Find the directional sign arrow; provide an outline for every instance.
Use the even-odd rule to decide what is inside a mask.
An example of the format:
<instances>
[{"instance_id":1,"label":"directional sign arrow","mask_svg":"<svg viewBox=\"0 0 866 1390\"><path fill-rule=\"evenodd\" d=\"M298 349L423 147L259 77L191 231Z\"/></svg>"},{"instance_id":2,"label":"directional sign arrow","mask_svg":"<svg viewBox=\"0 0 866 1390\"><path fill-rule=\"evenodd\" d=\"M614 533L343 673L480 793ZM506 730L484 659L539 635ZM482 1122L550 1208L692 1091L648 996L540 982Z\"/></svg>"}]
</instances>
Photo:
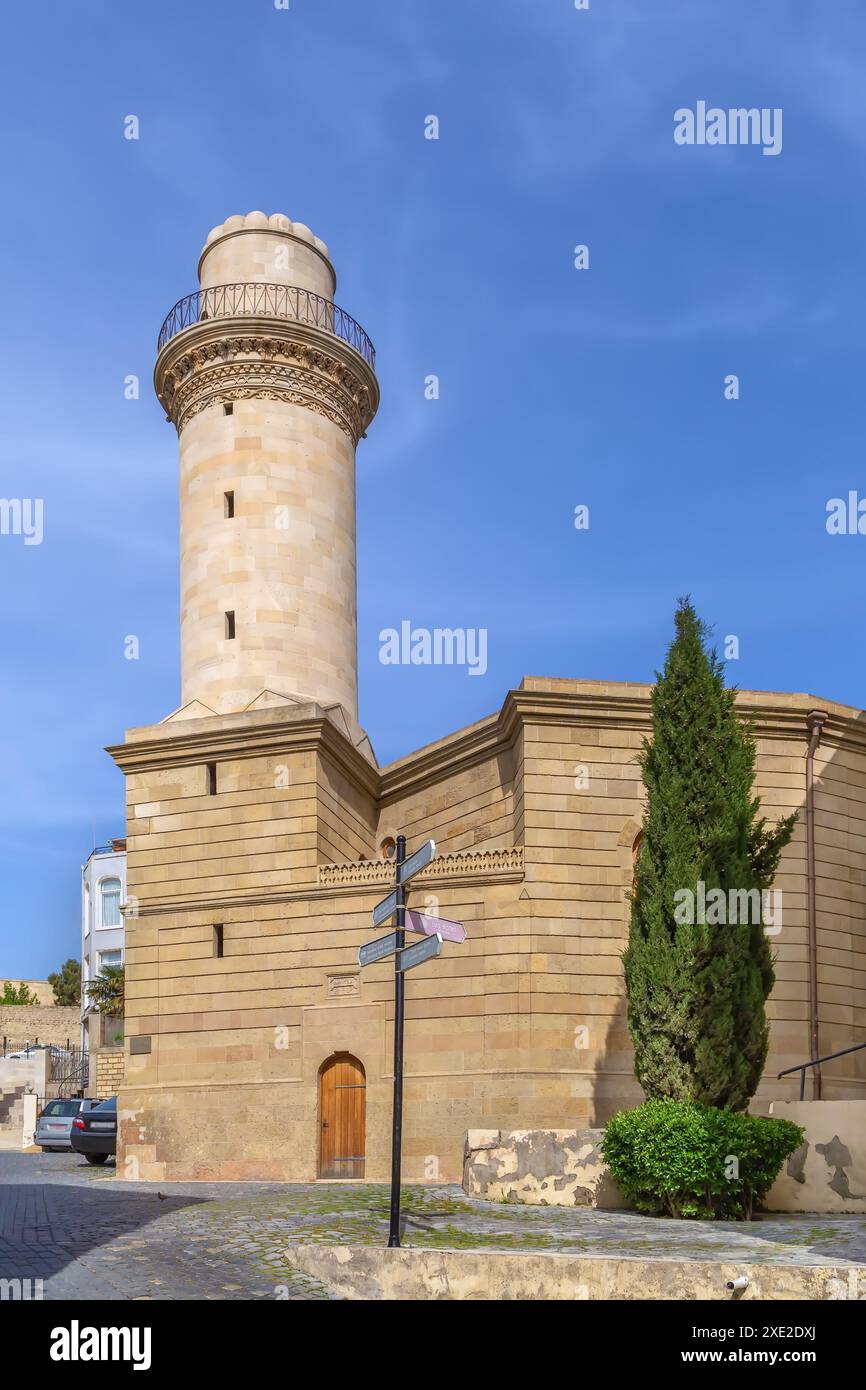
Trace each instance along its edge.
<instances>
[{"instance_id":1,"label":"directional sign arrow","mask_svg":"<svg viewBox=\"0 0 866 1390\"><path fill-rule=\"evenodd\" d=\"M386 898L379 902L373 910L372 916L373 926L378 927L394 914L397 906L397 892L395 888Z\"/></svg>"},{"instance_id":2,"label":"directional sign arrow","mask_svg":"<svg viewBox=\"0 0 866 1390\"><path fill-rule=\"evenodd\" d=\"M428 865L435 856L436 852L435 842L431 838L404 861L400 869L400 882L404 885L415 875Z\"/></svg>"},{"instance_id":3,"label":"directional sign arrow","mask_svg":"<svg viewBox=\"0 0 866 1390\"><path fill-rule=\"evenodd\" d=\"M405 929L417 934L432 936L438 934L445 940L460 943L466 940L466 929L462 923L427 915L409 908L406 912Z\"/></svg>"},{"instance_id":4,"label":"directional sign arrow","mask_svg":"<svg viewBox=\"0 0 866 1390\"><path fill-rule=\"evenodd\" d=\"M394 953L397 947L397 933L391 933L361 947L358 953L358 964L362 967L385 958Z\"/></svg>"},{"instance_id":5,"label":"directional sign arrow","mask_svg":"<svg viewBox=\"0 0 866 1390\"><path fill-rule=\"evenodd\" d=\"M396 966L398 972L403 972L439 955L442 949L443 939L439 934L427 937L410 947L398 952Z\"/></svg>"}]
</instances>

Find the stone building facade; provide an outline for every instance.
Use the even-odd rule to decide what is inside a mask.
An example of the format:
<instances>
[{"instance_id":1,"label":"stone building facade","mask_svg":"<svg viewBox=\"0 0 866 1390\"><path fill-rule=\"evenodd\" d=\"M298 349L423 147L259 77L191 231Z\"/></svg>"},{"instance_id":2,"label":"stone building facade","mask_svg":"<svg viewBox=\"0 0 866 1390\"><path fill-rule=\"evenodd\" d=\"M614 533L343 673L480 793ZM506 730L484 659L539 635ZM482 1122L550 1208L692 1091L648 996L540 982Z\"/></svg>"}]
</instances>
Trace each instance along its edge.
<instances>
[{"instance_id":1,"label":"stone building facade","mask_svg":"<svg viewBox=\"0 0 866 1390\"><path fill-rule=\"evenodd\" d=\"M252 213L214 230L203 255L227 286L168 317L156 370L157 390L180 434L183 706L158 724L128 731L124 744L110 750L127 778L128 882L138 911L126 934L127 1072L120 1098L120 1163L142 1178L313 1179L319 1175L324 1089L335 1064L348 1058L358 1081L336 1087L355 1117L341 1140L352 1175L383 1181L389 1172L393 963L357 968L357 949L372 938L370 912L394 878L386 847L402 831L412 847L432 835L440 852L412 886L409 905L466 923L467 941L407 975L404 1179L459 1180L467 1129L588 1128L641 1097L632 1073L621 962L642 793L635 757L650 726L648 685L526 677L491 716L380 769L356 717L354 451L379 402L369 342L330 301L327 248L297 223ZM759 745L758 787L770 818L804 808L810 737L815 767L814 814L801 819L776 883L783 893L769 1063L755 1105L797 1094L776 1072L809 1058L816 991L819 1047L825 1053L866 1039L866 725L861 711L803 695L743 692L739 704L754 723ZM866 1095L866 1052L826 1066L821 1084L827 1099ZM298 296L267 298L278 266L286 271ZM813 710L826 714L816 741Z\"/></svg>"}]
</instances>

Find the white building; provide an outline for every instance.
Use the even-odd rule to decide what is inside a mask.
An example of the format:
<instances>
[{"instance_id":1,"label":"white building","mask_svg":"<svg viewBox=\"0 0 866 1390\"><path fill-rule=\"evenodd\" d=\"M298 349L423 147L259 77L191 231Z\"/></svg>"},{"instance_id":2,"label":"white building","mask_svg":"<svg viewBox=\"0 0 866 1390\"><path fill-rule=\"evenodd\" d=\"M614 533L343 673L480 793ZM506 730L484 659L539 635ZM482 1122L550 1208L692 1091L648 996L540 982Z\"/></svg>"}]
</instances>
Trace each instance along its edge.
<instances>
[{"instance_id":1,"label":"white building","mask_svg":"<svg viewBox=\"0 0 866 1390\"><path fill-rule=\"evenodd\" d=\"M97 978L106 966L122 965L124 961L124 922L120 909L126 898L126 839L114 839L107 845L95 848L82 867L82 945L81 949L82 1011L82 1046L88 1048L113 1040L109 1037L103 1038L100 1031L100 1015L88 998L85 986L88 981ZM108 1020L109 1027L116 1021Z\"/></svg>"}]
</instances>

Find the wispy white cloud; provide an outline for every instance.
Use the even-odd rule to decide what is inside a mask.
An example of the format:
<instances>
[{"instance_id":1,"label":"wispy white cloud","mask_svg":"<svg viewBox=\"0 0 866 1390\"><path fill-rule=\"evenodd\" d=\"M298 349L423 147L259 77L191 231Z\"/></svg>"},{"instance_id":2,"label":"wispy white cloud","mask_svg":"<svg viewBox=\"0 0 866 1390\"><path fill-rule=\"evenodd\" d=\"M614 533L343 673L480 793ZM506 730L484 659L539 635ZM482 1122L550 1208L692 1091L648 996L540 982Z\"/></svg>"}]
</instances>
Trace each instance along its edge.
<instances>
[{"instance_id":1,"label":"wispy white cloud","mask_svg":"<svg viewBox=\"0 0 866 1390\"><path fill-rule=\"evenodd\" d=\"M504 0L504 22L521 28L526 83L512 91L506 104L495 84L488 89L488 101L497 118L490 125L501 134L491 153L502 173L519 185L532 176L543 182L556 167L573 176L614 168L618 178L627 170L650 172L670 164L674 110L702 98L721 105L783 106L789 98L858 149L866 145L866 33L860 0L836 0L830 24L826 6L799 7L795 18L781 0L732 13L732 7L699 0L669 0L664 6L644 0L620 0L614 5L576 13L570 5ZM713 162L730 177L749 177L753 163L717 149ZM816 142L814 159L827 157Z\"/></svg>"}]
</instances>

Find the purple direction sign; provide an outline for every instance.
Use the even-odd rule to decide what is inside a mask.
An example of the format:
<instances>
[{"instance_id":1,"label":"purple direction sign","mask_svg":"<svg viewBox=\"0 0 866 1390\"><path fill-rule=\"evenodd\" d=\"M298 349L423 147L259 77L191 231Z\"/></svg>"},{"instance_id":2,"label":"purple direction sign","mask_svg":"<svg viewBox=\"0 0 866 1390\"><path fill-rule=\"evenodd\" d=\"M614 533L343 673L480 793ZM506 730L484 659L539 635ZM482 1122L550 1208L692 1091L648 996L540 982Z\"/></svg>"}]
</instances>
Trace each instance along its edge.
<instances>
[{"instance_id":1,"label":"purple direction sign","mask_svg":"<svg viewBox=\"0 0 866 1390\"><path fill-rule=\"evenodd\" d=\"M445 940L458 943L462 943L466 938L466 931L464 925L460 923L427 915L407 908L405 916L405 926L406 930L426 936L439 935Z\"/></svg>"}]
</instances>

